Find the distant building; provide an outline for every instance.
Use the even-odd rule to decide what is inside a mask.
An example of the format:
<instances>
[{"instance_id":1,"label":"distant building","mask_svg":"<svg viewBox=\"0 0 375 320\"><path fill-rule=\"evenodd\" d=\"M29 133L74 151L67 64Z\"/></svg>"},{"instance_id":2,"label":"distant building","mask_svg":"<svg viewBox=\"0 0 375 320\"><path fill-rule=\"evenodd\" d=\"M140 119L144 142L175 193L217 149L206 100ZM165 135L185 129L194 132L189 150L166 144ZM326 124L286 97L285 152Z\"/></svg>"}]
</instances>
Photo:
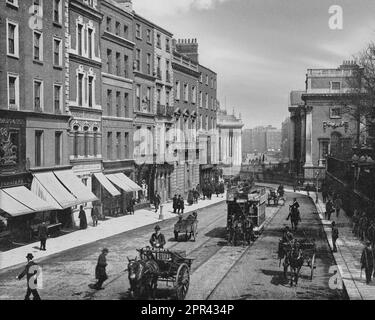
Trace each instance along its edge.
<instances>
[{"instance_id":1,"label":"distant building","mask_svg":"<svg viewBox=\"0 0 375 320\"><path fill-rule=\"evenodd\" d=\"M267 127L265 132L266 136L266 151L269 152L279 152L281 148L281 130L274 128Z\"/></svg>"},{"instance_id":2,"label":"distant building","mask_svg":"<svg viewBox=\"0 0 375 320\"><path fill-rule=\"evenodd\" d=\"M246 159L248 154L250 154L254 152L254 140L253 129L244 129L242 133L242 149L243 159Z\"/></svg>"},{"instance_id":3,"label":"distant building","mask_svg":"<svg viewBox=\"0 0 375 320\"><path fill-rule=\"evenodd\" d=\"M288 118L284 120L282 124L281 135L281 155L284 160L288 160L289 162L290 152L290 138L291 134L290 129L291 126L290 125L291 121L289 117Z\"/></svg>"},{"instance_id":4,"label":"distant building","mask_svg":"<svg viewBox=\"0 0 375 320\"><path fill-rule=\"evenodd\" d=\"M218 113L218 121L217 126L219 133L219 161L223 169L224 175L229 176L237 175L239 173L242 162L242 129L244 125L241 119L237 118L234 114L228 115L226 111L220 110Z\"/></svg>"}]
</instances>

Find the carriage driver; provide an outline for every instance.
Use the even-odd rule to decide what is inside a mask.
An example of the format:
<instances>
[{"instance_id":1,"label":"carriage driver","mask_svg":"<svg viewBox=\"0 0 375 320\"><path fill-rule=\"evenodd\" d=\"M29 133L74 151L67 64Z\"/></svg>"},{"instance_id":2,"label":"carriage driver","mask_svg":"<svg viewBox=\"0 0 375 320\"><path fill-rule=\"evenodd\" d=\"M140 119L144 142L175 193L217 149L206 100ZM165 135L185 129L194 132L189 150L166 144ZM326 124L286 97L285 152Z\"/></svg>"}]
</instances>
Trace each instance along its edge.
<instances>
[{"instance_id":1,"label":"carriage driver","mask_svg":"<svg viewBox=\"0 0 375 320\"><path fill-rule=\"evenodd\" d=\"M293 241L294 239L293 233L291 232L289 227L287 226L286 226L283 232L282 242L285 243Z\"/></svg>"},{"instance_id":2,"label":"carriage driver","mask_svg":"<svg viewBox=\"0 0 375 320\"><path fill-rule=\"evenodd\" d=\"M166 243L164 235L160 232L160 227L161 226L157 225L155 227L155 233L153 233L150 239L150 243L153 249L164 249L164 246Z\"/></svg>"}]
</instances>

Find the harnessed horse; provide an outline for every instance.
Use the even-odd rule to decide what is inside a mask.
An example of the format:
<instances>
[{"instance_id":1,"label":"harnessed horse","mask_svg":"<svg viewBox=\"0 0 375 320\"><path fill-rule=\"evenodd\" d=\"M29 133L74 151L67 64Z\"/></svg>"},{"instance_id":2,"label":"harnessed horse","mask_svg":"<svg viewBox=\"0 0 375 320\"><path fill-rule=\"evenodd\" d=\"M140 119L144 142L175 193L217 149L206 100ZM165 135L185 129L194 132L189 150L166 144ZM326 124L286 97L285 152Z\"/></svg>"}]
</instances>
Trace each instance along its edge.
<instances>
[{"instance_id":1,"label":"harnessed horse","mask_svg":"<svg viewBox=\"0 0 375 320\"><path fill-rule=\"evenodd\" d=\"M291 219L291 222L292 230L296 231L299 223L301 220L299 209L292 205L289 209L289 214L287 220Z\"/></svg>"},{"instance_id":2,"label":"harnessed horse","mask_svg":"<svg viewBox=\"0 0 375 320\"><path fill-rule=\"evenodd\" d=\"M298 284L298 280L299 274L304 262L304 258L300 249L297 243L292 244L291 242L290 244L290 250L286 250L282 249L279 253L280 263L282 258L284 258L283 266L284 268L284 276L286 280L287 278L287 273L290 266L291 277L290 281L290 285L293 286L293 283ZM279 249L280 251L280 246Z\"/></svg>"},{"instance_id":3,"label":"harnessed horse","mask_svg":"<svg viewBox=\"0 0 375 320\"><path fill-rule=\"evenodd\" d=\"M152 297L154 300L157 287L159 267L156 261L150 256L150 260L138 260L138 258L132 259L128 259L128 265L127 269L128 273L128 277L130 285L130 294L132 298L137 297L141 297L146 294L146 298Z\"/></svg>"}]
</instances>

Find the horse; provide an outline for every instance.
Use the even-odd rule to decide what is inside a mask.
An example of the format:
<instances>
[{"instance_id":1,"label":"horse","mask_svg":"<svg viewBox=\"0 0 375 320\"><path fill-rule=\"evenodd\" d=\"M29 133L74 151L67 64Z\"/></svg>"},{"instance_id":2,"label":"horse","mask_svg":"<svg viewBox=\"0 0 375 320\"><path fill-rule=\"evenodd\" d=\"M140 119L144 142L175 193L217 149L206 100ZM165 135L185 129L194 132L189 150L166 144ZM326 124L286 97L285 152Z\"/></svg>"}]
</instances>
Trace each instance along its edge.
<instances>
[{"instance_id":1,"label":"horse","mask_svg":"<svg viewBox=\"0 0 375 320\"><path fill-rule=\"evenodd\" d=\"M294 207L290 206L289 213L287 220L291 219L291 224L292 230L296 231L298 226L299 222L301 222L301 219L299 209Z\"/></svg>"},{"instance_id":2,"label":"horse","mask_svg":"<svg viewBox=\"0 0 375 320\"><path fill-rule=\"evenodd\" d=\"M293 283L298 284L298 282L299 274L304 262L304 257L303 259L302 253L298 246L294 245L292 245L290 250L289 250L285 252L284 251L285 257L283 265L284 269L284 276L286 280L287 278L287 273L289 266L290 268L291 276L290 283L291 287L293 287Z\"/></svg>"},{"instance_id":3,"label":"horse","mask_svg":"<svg viewBox=\"0 0 375 320\"><path fill-rule=\"evenodd\" d=\"M128 271L128 277L130 285L130 294L132 298L142 297L144 294L148 298L152 297L154 300L157 287L159 267L156 261L152 259L146 260L138 260L138 258L132 259L128 259L128 266L126 270Z\"/></svg>"}]
</instances>

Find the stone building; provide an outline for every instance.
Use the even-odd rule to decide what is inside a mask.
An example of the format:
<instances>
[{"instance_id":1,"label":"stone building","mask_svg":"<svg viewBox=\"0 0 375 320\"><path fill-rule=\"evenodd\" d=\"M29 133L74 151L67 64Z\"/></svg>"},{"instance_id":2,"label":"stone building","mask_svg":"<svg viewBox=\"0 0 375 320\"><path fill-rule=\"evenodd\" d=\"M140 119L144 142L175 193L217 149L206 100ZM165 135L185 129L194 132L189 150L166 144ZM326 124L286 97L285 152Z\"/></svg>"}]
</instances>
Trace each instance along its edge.
<instances>
[{"instance_id":1,"label":"stone building","mask_svg":"<svg viewBox=\"0 0 375 320\"><path fill-rule=\"evenodd\" d=\"M306 76L306 91L301 94L301 101L292 102L298 107L290 107L292 123L296 127L294 140L301 134L301 142L299 146L298 140L294 142L295 149L293 151L295 160L300 156L300 160L303 165L303 176L306 183L313 183L318 179L324 178L326 165L326 158L328 155L339 158L346 154L351 154L353 142L357 133L357 122L353 120L347 111L349 100L347 96L352 88L350 84L350 78L354 76L354 72L358 69L358 65L350 61L345 61L342 65L336 69L308 69ZM298 148L302 149L300 155L295 152Z\"/></svg>"},{"instance_id":2,"label":"stone building","mask_svg":"<svg viewBox=\"0 0 375 320\"><path fill-rule=\"evenodd\" d=\"M241 119L237 118L234 114L230 115L224 110L220 110L218 113L218 119L217 126L219 133L219 162L223 170L225 176L234 176L239 174L241 168L242 160L242 129L244 125Z\"/></svg>"}]
</instances>

